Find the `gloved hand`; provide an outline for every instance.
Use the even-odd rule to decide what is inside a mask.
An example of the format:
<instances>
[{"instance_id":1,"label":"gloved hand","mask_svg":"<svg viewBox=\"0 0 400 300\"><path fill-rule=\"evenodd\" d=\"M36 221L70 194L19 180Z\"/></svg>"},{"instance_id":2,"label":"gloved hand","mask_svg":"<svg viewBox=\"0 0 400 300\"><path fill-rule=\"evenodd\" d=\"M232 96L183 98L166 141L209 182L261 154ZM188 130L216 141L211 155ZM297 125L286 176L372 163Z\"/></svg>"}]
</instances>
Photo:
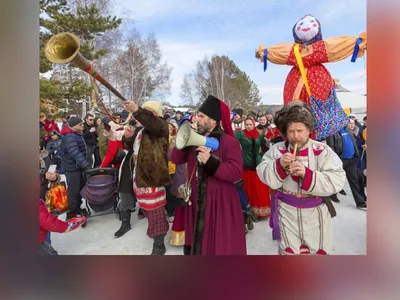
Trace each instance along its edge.
<instances>
[{"instance_id":1,"label":"gloved hand","mask_svg":"<svg viewBox=\"0 0 400 300\"><path fill-rule=\"evenodd\" d=\"M81 216L83 217L74 217L68 220L68 223L70 230L74 230L76 229L83 224L86 223L87 219L85 216Z\"/></svg>"}]
</instances>

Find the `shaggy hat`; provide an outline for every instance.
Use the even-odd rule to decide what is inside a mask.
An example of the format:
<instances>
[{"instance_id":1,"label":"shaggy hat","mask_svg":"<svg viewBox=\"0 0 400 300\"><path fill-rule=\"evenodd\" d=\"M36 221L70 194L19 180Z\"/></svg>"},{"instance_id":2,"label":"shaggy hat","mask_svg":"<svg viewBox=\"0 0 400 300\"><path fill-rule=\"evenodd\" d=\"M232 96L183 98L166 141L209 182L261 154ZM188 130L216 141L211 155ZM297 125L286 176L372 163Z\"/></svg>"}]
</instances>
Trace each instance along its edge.
<instances>
[{"instance_id":1,"label":"shaggy hat","mask_svg":"<svg viewBox=\"0 0 400 300\"><path fill-rule=\"evenodd\" d=\"M70 127L74 127L74 126L79 124L82 123L83 123L83 119L78 117L72 116L74 117L70 117L70 119L68 121L68 126Z\"/></svg>"},{"instance_id":2,"label":"shaggy hat","mask_svg":"<svg viewBox=\"0 0 400 300\"><path fill-rule=\"evenodd\" d=\"M237 114L241 116L239 117L242 117L244 112L243 109L239 108L235 109L234 109L231 111Z\"/></svg>"},{"instance_id":3,"label":"shaggy hat","mask_svg":"<svg viewBox=\"0 0 400 300\"><path fill-rule=\"evenodd\" d=\"M311 107L307 104L301 101L296 100L290 102L280 110L276 112L274 119L275 119L275 124L278 129L283 137L286 137L287 128L290 123L296 122L300 122L306 125L311 132L313 130L317 122L317 120L313 114Z\"/></svg>"},{"instance_id":4,"label":"shaggy hat","mask_svg":"<svg viewBox=\"0 0 400 300\"><path fill-rule=\"evenodd\" d=\"M149 102L145 102L142 106L143 109L146 109L151 111L158 115L156 116L162 117L162 105L160 101L147 101Z\"/></svg>"}]
</instances>

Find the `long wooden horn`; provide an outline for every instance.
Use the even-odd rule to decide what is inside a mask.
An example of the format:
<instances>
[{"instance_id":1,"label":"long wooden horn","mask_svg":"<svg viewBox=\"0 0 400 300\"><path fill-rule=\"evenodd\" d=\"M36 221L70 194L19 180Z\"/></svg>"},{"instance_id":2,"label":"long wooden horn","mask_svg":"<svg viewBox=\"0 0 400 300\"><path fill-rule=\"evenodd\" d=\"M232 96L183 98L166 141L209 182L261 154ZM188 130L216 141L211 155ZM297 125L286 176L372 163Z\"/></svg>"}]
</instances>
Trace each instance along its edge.
<instances>
[{"instance_id":1,"label":"long wooden horn","mask_svg":"<svg viewBox=\"0 0 400 300\"><path fill-rule=\"evenodd\" d=\"M110 84L103 78L83 56L79 51L80 49L80 42L77 36L72 33L65 32L53 36L46 44L44 52L47 59L51 62L55 64L64 64L68 63L72 64L77 67L89 74L103 85L108 89L116 96L123 101L127 100Z\"/></svg>"}]
</instances>

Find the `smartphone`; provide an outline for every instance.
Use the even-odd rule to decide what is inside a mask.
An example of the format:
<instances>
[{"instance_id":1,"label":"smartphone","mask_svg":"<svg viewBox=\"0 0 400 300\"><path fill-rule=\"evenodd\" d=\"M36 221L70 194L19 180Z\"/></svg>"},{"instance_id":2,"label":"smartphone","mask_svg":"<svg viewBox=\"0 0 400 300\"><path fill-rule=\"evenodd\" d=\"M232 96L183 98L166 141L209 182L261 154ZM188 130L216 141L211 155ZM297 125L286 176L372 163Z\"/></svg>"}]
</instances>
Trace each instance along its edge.
<instances>
[{"instance_id":1,"label":"smartphone","mask_svg":"<svg viewBox=\"0 0 400 300\"><path fill-rule=\"evenodd\" d=\"M48 172L53 173L55 173L57 169L57 165L50 165L48 171Z\"/></svg>"}]
</instances>

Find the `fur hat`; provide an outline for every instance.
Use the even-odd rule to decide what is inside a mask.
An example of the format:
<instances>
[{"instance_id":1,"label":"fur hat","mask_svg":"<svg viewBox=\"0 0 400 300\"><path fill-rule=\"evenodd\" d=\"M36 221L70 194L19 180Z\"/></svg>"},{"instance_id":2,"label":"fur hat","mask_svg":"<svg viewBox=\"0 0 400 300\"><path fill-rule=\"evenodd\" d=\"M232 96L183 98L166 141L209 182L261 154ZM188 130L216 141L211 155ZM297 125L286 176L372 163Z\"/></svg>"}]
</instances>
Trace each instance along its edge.
<instances>
[{"instance_id":1,"label":"fur hat","mask_svg":"<svg viewBox=\"0 0 400 300\"><path fill-rule=\"evenodd\" d=\"M79 124L84 122L83 121L81 118L73 116L74 117L70 117L70 119L68 121L68 126L70 127L74 127L74 126Z\"/></svg>"},{"instance_id":2,"label":"fur hat","mask_svg":"<svg viewBox=\"0 0 400 300\"><path fill-rule=\"evenodd\" d=\"M313 130L317 122L316 118L313 114L310 106L302 101L297 100L290 102L280 110L276 112L274 119L275 119L275 124L278 129L283 137L286 137L287 128L290 123L296 122L300 122L305 124L311 132Z\"/></svg>"},{"instance_id":3,"label":"fur hat","mask_svg":"<svg viewBox=\"0 0 400 300\"><path fill-rule=\"evenodd\" d=\"M199 112L201 112L218 122L221 121L221 117L220 100L217 98L211 95L209 95L199 108Z\"/></svg>"},{"instance_id":4,"label":"fur hat","mask_svg":"<svg viewBox=\"0 0 400 300\"><path fill-rule=\"evenodd\" d=\"M239 108L235 109L234 109L231 111L237 114L241 116L239 117L242 117L244 112L243 109Z\"/></svg>"},{"instance_id":5,"label":"fur hat","mask_svg":"<svg viewBox=\"0 0 400 300\"><path fill-rule=\"evenodd\" d=\"M210 94L202 104L199 109L199 111L218 122L222 127L226 134L234 136L230 122L230 110L228 106L221 100L211 95Z\"/></svg>"},{"instance_id":6,"label":"fur hat","mask_svg":"<svg viewBox=\"0 0 400 300\"><path fill-rule=\"evenodd\" d=\"M162 117L162 105L160 101L147 101L149 102L145 102L142 106L143 109L146 109L151 111L158 115L156 116Z\"/></svg>"}]
</instances>

